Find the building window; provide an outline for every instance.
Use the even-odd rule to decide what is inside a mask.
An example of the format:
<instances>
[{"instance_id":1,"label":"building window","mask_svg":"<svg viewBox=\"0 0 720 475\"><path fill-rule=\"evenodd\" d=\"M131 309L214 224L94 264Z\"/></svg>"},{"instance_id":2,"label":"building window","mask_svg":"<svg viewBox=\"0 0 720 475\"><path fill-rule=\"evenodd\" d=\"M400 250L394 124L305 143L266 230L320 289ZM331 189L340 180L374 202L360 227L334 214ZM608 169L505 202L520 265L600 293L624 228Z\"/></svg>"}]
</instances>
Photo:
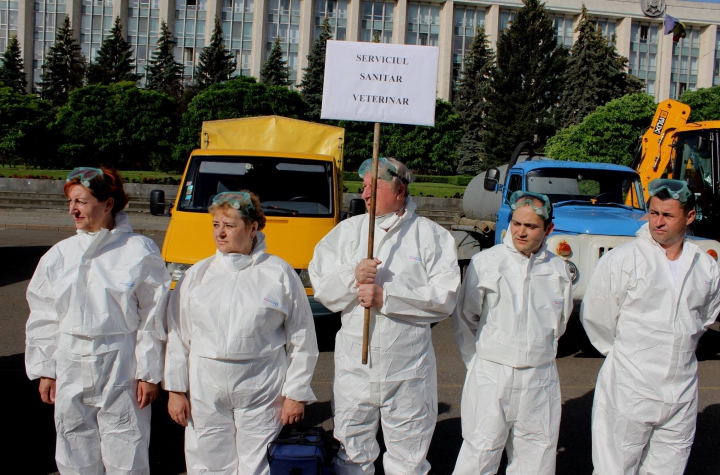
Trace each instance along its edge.
<instances>
[{"instance_id":1,"label":"building window","mask_svg":"<svg viewBox=\"0 0 720 475\"><path fill-rule=\"evenodd\" d=\"M554 23L558 45L563 45L568 48L571 48L573 43L574 25L574 20L572 16L552 15L551 17Z\"/></svg>"},{"instance_id":2,"label":"building window","mask_svg":"<svg viewBox=\"0 0 720 475\"><path fill-rule=\"evenodd\" d=\"M657 73L658 41L660 24L641 23L633 21L631 28L631 42L628 68L630 73L636 76L644 82L646 86L646 92L651 95L655 95L655 88Z\"/></svg>"},{"instance_id":3,"label":"building window","mask_svg":"<svg viewBox=\"0 0 720 475\"><path fill-rule=\"evenodd\" d=\"M373 41L374 35L378 34L382 43L392 43L392 39L394 12L394 3L387 2L367 1L362 1L362 19L360 37L360 41L370 42Z\"/></svg>"},{"instance_id":4,"label":"building window","mask_svg":"<svg viewBox=\"0 0 720 475\"><path fill-rule=\"evenodd\" d=\"M713 86L717 86L720 85L720 28L718 28L716 35L715 56L714 69Z\"/></svg>"},{"instance_id":5,"label":"building window","mask_svg":"<svg viewBox=\"0 0 720 475\"><path fill-rule=\"evenodd\" d=\"M159 14L159 0L129 0L128 13L128 18L127 39L134 51L134 55L136 67L136 73L144 75L141 79L141 84L145 85L145 73L148 62L152 57L152 53L156 50L160 27Z\"/></svg>"},{"instance_id":6,"label":"building window","mask_svg":"<svg viewBox=\"0 0 720 475\"><path fill-rule=\"evenodd\" d=\"M477 28L485 26L485 20L486 10L483 8L456 5L454 9L453 34L453 88L454 88L463 68L464 56L469 49L475 37Z\"/></svg>"},{"instance_id":7,"label":"building window","mask_svg":"<svg viewBox=\"0 0 720 475\"><path fill-rule=\"evenodd\" d=\"M438 4L420 3L409 3L408 8L407 23L406 44L413 45L422 45L439 46L440 14L440 7Z\"/></svg>"},{"instance_id":8,"label":"building window","mask_svg":"<svg viewBox=\"0 0 720 475\"><path fill-rule=\"evenodd\" d=\"M673 51L671 71L670 98L677 99L687 90L695 90L697 87L697 79L699 55L700 28L696 27L688 27L686 30L686 37L673 44Z\"/></svg>"},{"instance_id":9,"label":"building window","mask_svg":"<svg viewBox=\"0 0 720 475\"><path fill-rule=\"evenodd\" d=\"M251 64L252 31L254 7L254 0L223 0L221 24L223 31L225 45L235 56L237 67L233 75L240 75L249 76Z\"/></svg>"},{"instance_id":10,"label":"building window","mask_svg":"<svg viewBox=\"0 0 720 475\"><path fill-rule=\"evenodd\" d=\"M314 39L319 38L321 32L324 19L328 18L331 29L331 33L334 40L346 40L347 19L348 5L348 0L316 0L315 25Z\"/></svg>"},{"instance_id":11,"label":"building window","mask_svg":"<svg viewBox=\"0 0 720 475\"><path fill-rule=\"evenodd\" d=\"M615 41L615 37L617 29L617 20L608 18L597 18L593 20L597 27L601 32L607 41Z\"/></svg>"},{"instance_id":12,"label":"building window","mask_svg":"<svg viewBox=\"0 0 720 475\"><path fill-rule=\"evenodd\" d=\"M57 28L61 27L66 16L66 5L65 0L40 0L35 3L35 10L34 15L35 21L34 25L33 56L33 83L39 82L42 71L42 64L44 63L47 52L54 42ZM3 10L0 8L0 33L2 30L2 26Z\"/></svg>"},{"instance_id":13,"label":"building window","mask_svg":"<svg viewBox=\"0 0 720 475\"><path fill-rule=\"evenodd\" d=\"M509 28L512 23L516 19L517 15L517 11L505 9L500 9L500 22L499 29L502 33L505 29Z\"/></svg>"},{"instance_id":14,"label":"building window","mask_svg":"<svg viewBox=\"0 0 720 475\"><path fill-rule=\"evenodd\" d=\"M0 54L4 52L10 39L14 36L18 36L18 17L19 19L18 5L18 1L12 1L2 0L0 3Z\"/></svg>"},{"instance_id":15,"label":"building window","mask_svg":"<svg viewBox=\"0 0 720 475\"><path fill-rule=\"evenodd\" d=\"M300 29L300 12L301 0L269 0L267 46L266 51L268 57L272 50L275 39L279 37L283 52L283 58L287 63L290 69L290 79L292 84L296 84L298 77L298 52Z\"/></svg>"},{"instance_id":16,"label":"building window","mask_svg":"<svg viewBox=\"0 0 720 475\"><path fill-rule=\"evenodd\" d=\"M80 42L82 52L89 61L94 60L103 40L109 36L114 22L113 11L113 0L82 0Z\"/></svg>"},{"instance_id":17,"label":"building window","mask_svg":"<svg viewBox=\"0 0 720 475\"><path fill-rule=\"evenodd\" d=\"M173 33L177 42L174 55L176 60L181 61L184 67L184 79L186 83L192 82L194 75L194 71L199 59L199 55L205 43L205 31L206 13L207 7L206 0L177 0L175 14L175 29Z\"/></svg>"}]
</instances>

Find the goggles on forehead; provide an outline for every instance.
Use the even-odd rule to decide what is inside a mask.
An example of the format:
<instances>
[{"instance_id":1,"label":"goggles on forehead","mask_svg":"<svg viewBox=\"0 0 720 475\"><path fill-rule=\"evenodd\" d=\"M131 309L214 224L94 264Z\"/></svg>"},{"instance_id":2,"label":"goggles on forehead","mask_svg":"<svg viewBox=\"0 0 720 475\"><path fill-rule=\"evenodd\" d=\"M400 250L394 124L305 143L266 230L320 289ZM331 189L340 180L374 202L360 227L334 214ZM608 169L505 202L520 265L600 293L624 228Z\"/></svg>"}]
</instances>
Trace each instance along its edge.
<instances>
[{"instance_id":1,"label":"goggles on forehead","mask_svg":"<svg viewBox=\"0 0 720 475\"><path fill-rule=\"evenodd\" d=\"M397 166L389 161L384 157L378 157L378 179L388 182L392 182L393 178L398 178L404 185L409 185L409 181L407 179L400 176L397 171ZM358 173L361 179L364 179L365 174L372 172L372 159L370 158L365 160L359 168Z\"/></svg>"},{"instance_id":2,"label":"goggles on forehead","mask_svg":"<svg viewBox=\"0 0 720 475\"><path fill-rule=\"evenodd\" d=\"M664 190L667 191L671 198L679 201L680 203L685 204L692 195L692 193L689 189L686 182L680 180L666 179L655 179L649 183L648 188L649 197L652 197Z\"/></svg>"},{"instance_id":3,"label":"goggles on forehead","mask_svg":"<svg viewBox=\"0 0 720 475\"><path fill-rule=\"evenodd\" d=\"M69 182L73 180L78 180L81 184L87 188L91 187L90 186L90 181L99 176L105 175L101 169L89 167L78 167L71 171L67 176L66 182Z\"/></svg>"},{"instance_id":4,"label":"goggles on forehead","mask_svg":"<svg viewBox=\"0 0 720 475\"><path fill-rule=\"evenodd\" d=\"M243 216L247 217L250 215L249 211L255 211L255 207L252 201L249 193L242 191L233 191L231 192L223 192L219 193L213 197L213 204L221 204L226 202L230 204L231 207L239 211Z\"/></svg>"},{"instance_id":5,"label":"goggles on forehead","mask_svg":"<svg viewBox=\"0 0 720 475\"><path fill-rule=\"evenodd\" d=\"M513 193L512 194L509 199L510 206L513 211L523 206L527 205L531 207L535 213L539 215L544 220L552 219L552 205L549 199L546 195L532 192L519 190ZM543 205L537 206L536 201L538 201Z\"/></svg>"}]
</instances>

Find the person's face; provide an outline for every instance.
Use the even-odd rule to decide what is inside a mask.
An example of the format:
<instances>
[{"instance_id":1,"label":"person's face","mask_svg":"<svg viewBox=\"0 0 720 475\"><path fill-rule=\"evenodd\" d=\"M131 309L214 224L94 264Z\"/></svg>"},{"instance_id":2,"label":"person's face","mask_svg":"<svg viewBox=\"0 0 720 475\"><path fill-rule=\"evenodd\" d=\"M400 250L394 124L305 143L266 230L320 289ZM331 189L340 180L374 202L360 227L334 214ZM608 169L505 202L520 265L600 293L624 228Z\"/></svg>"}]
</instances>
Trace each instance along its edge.
<instances>
[{"instance_id":1,"label":"person's face","mask_svg":"<svg viewBox=\"0 0 720 475\"><path fill-rule=\"evenodd\" d=\"M238 212L233 209L217 209L213 217L213 235L216 243L217 249L224 253L231 253L250 254L252 247L252 241L257 231L258 225L255 221L250 227L242 220Z\"/></svg>"},{"instance_id":2,"label":"person's face","mask_svg":"<svg viewBox=\"0 0 720 475\"><path fill-rule=\"evenodd\" d=\"M554 230L554 224L550 223L546 229L542 218L528 205L524 205L514 211L512 215L510 228L513 244L516 250L528 257L539 250L545 239Z\"/></svg>"},{"instance_id":3,"label":"person's face","mask_svg":"<svg viewBox=\"0 0 720 475\"><path fill-rule=\"evenodd\" d=\"M397 190L393 192L391 183L378 179L377 182L376 205L376 215L381 216L393 212L399 211L405 205L405 200L406 186L399 186ZM363 190L362 197L365 202L367 208L370 209L371 197L371 186L372 178L371 173L366 173L363 182Z\"/></svg>"},{"instance_id":4,"label":"person's face","mask_svg":"<svg viewBox=\"0 0 720 475\"><path fill-rule=\"evenodd\" d=\"M649 227L650 233L654 240L664 247L668 247L683 240L688 226L694 221L696 212L692 210L686 214L680 202L674 199L662 200L656 197L652 197L650 201L649 212Z\"/></svg>"},{"instance_id":5,"label":"person's face","mask_svg":"<svg viewBox=\"0 0 720 475\"><path fill-rule=\"evenodd\" d=\"M69 189L68 195L69 213L74 219L76 229L87 232L96 232L103 228L109 229L113 221L112 212L113 202L113 198L110 198L106 201L102 202L93 196L88 189L81 185L77 184Z\"/></svg>"}]
</instances>

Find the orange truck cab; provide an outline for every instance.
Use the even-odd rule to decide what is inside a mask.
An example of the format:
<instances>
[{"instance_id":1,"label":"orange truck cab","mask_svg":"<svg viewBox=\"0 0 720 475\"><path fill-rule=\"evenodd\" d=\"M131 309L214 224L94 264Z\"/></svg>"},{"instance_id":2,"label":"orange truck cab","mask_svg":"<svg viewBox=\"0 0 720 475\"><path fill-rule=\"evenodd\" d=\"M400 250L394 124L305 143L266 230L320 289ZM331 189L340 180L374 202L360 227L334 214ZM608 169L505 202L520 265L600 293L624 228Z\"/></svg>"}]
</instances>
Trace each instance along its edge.
<instances>
[{"instance_id":1,"label":"orange truck cab","mask_svg":"<svg viewBox=\"0 0 720 475\"><path fill-rule=\"evenodd\" d=\"M333 315L324 306L315 301L307 269L316 244L341 220L343 195L343 153L344 129L336 127L277 116L268 116L203 122L201 134L201 148L193 151L189 157L177 195L171 209L171 217L162 248L162 253L174 285L191 265L215 253L216 249L212 234L212 219L207 210L216 194L225 191L250 190L258 196L267 219L265 232L268 252L284 259L294 268L302 280L315 318ZM165 213L162 192L154 191L151 197L151 213L156 214Z\"/></svg>"}]
</instances>

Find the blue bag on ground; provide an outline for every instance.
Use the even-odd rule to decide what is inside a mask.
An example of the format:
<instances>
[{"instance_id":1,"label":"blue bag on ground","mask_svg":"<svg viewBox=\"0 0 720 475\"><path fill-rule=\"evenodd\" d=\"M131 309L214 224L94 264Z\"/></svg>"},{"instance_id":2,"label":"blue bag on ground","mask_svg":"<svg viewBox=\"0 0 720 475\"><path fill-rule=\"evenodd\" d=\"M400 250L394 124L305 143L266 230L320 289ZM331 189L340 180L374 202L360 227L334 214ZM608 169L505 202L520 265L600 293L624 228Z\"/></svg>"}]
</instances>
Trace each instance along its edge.
<instances>
[{"instance_id":1,"label":"blue bag on ground","mask_svg":"<svg viewBox=\"0 0 720 475\"><path fill-rule=\"evenodd\" d=\"M283 430L278 439L268 444L267 455L270 467L270 475L328 475L332 473L329 469L340 444L320 427L305 429L294 428L287 431Z\"/></svg>"}]
</instances>

